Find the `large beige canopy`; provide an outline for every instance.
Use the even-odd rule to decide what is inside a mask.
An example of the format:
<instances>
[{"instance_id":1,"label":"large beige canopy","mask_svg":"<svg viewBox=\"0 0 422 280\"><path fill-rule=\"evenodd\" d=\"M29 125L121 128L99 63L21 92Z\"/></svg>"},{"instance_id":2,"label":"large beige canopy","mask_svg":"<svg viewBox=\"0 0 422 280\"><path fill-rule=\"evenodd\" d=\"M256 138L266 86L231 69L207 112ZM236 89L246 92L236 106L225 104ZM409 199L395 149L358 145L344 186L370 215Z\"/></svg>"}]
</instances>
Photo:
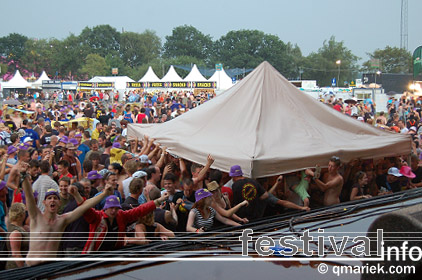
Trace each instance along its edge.
<instances>
[{"instance_id":1,"label":"large beige canopy","mask_svg":"<svg viewBox=\"0 0 422 280\"><path fill-rule=\"evenodd\" d=\"M237 164L241 166L245 176L257 178L281 174L319 165L326 166L329 158L334 155L339 156L344 163L356 158L368 158L406 154L411 152L411 136L386 132L342 114L306 95L295 87L267 62L263 62L255 70L239 83L215 98L171 121L161 124L129 124L128 136L141 138L146 134L168 149L171 153L194 162L205 164L209 153L216 159L212 167L227 172L232 165Z\"/></svg>"}]
</instances>

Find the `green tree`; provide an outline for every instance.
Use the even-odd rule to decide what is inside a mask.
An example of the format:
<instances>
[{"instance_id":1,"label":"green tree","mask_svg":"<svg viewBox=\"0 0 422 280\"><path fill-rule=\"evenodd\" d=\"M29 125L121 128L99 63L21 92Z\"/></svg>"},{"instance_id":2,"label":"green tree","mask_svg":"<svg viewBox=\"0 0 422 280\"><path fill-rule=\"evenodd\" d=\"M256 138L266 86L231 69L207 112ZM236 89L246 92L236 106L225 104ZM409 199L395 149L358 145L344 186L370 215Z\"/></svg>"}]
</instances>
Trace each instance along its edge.
<instances>
[{"instance_id":1,"label":"green tree","mask_svg":"<svg viewBox=\"0 0 422 280\"><path fill-rule=\"evenodd\" d=\"M194 27L189 25L182 25L184 26L179 26L173 29L171 36L166 36L166 41L164 44L164 57L169 58L175 58L179 56L188 56L205 61L209 59L211 51L213 47L213 42L210 35L205 35Z\"/></svg>"},{"instance_id":2,"label":"green tree","mask_svg":"<svg viewBox=\"0 0 422 280\"><path fill-rule=\"evenodd\" d=\"M254 68L262 62L266 60L276 68L280 73L289 78L297 76L298 68L295 61L303 56L298 46L290 44L286 44L282 41L277 36L268 34L258 30L240 30L238 31L229 31L226 35L221 37L215 44L214 60L224 62L227 67L232 68ZM296 60L295 56L299 56Z\"/></svg>"},{"instance_id":3,"label":"green tree","mask_svg":"<svg viewBox=\"0 0 422 280\"><path fill-rule=\"evenodd\" d=\"M86 27L84 28L79 36L82 44L90 48L89 52L98 54L103 57L110 53L115 52L119 52L120 48L120 33L114 28L109 25L99 25L92 28Z\"/></svg>"},{"instance_id":4,"label":"green tree","mask_svg":"<svg viewBox=\"0 0 422 280\"><path fill-rule=\"evenodd\" d=\"M53 63L53 55L54 47L57 46L58 42L59 41L55 40L37 39L39 40L32 39L28 39L25 44L25 52L22 58L22 67L23 67L30 72L39 73L44 70L48 73L52 75L57 71L57 67Z\"/></svg>"},{"instance_id":5,"label":"green tree","mask_svg":"<svg viewBox=\"0 0 422 280\"><path fill-rule=\"evenodd\" d=\"M343 42L336 42L333 35L329 40L325 40L322 47L316 52L311 53L304 62L302 79L310 79L317 80L317 83L321 86L331 86L331 79L340 77L337 83L341 87L344 81L348 81L355 78L357 74L358 68L356 64L359 58L353 54L350 50L345 47ZM340 64L335 63L340 60Z\"/></svg>"},{"instance_id":6,"label":"green tree","mask_svg":"<svg viewBox=\"0 0 422 280\"><path fill-rule=\"evenodd\" d=\"M121 34L120 47L120 52L122 56L123 61L127 66L132 67L136 67L149 62L159 57L161 50L161 39L156 35L154 31L148 30L140 34L132 32L125 32Z\"/></svg>"},{"instance_id":7,"label":"green tree","mask_svg":"<svg viewBox=\"0 0 422 280\"><path fill-rule=\"evenodd\" d=\"M8 61L13 60L17 61L18 62L20 61L25 52L25 44L28 39L26 36L15 33L12 33L7 36L0 38L0 56L2 56L6 57Z\"/></svg>"},{"instance_id":8,"label":"green tree","mask_svg":"<svg viewBox=\"0 0 422 280\"><path fill-rule=\"evenodd\" d=\"M412 54L408 51L402 48L386 46L385 49L377 49L372 53L368 53L370 60L366 61L363 65L362 70L370 72L375 70L371 67L372 65L371 60L378 59L380 63L380 68L378 69L384 73L412 73Z\"/></svg>"},{"instance_id":9,"label":"green tree","mask_svg":"<svg viewBox=\"0 0 422 280\"><path fill-rule=\"evenodd\" d=\"M89 48L86 46L81 44L80 38L71 33L69 36L55 46L56 52L53 52L54 68L59 72L61 77L71 79L77 79L79 74L78 70L82 68L84 61L80 58L86 57L89 53Z\"/></svg>"},{"instance_id":10,"label":"green tree","mask_svg":"<svg viewBox=\"0 0 422 280\"><path fill-rule=\"evenodd\" d=\"M104 58L97 54L90 54L85 58L85 63L82 67L80 71L83 75L87 76L88 78L96 76L104 76L108 75L110 71L109 67L106 62L105 58Z\"/></svg>"}]
</instances>

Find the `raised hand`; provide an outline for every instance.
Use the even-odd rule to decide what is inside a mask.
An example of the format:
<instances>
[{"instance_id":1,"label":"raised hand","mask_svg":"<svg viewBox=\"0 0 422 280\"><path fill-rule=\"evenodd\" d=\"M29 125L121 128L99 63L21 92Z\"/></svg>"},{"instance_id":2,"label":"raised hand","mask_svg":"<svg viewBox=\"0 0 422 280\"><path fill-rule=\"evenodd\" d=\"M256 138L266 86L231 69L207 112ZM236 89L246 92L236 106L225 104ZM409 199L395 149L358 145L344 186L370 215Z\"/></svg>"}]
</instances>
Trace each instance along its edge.
<instances>
[{"instance_id":1,"label":"raised hand","mask_svg":"<svg viewBox=\"0 0 422 280\"><path fill-rule=\"evenodd\" d=\"M105 186L104 193L106 193L107 196L112 195L113 195L114 191L114 187L110 184L108 184Z\"/></svg>"},{"instance_id":2,"label":"raised hand","mask_svg":"<svg viewBox=\"0 0 422 280\"><path fill-rule=\"evenodd\" d=\"M161 196L162 197L158 198L158 201L161 203L168 199L169 197L169 196L168 192L164 192Z\"/></svg>"},{"instance_id":3,"label":"raised hand","mask_svg":"<svg viewBox=\"0 0 422 280\"><path fill-rule=\"evenodd\" d=\"M213 157L212 157L210 153L207 158L207 163L211 166L214 162L215 161Z\"/></svg>"},{"instance_id":4,"label":"raised hand","mask_svg":"<svg viewBox=\"0 0 422 280\"><path fill-rule=\"evenodd\" d=\"M76 186L72 185L70 185L68 189L68 192L73 196L75 196L78 191L78 188Z\"/></svg>"}]
</instances>

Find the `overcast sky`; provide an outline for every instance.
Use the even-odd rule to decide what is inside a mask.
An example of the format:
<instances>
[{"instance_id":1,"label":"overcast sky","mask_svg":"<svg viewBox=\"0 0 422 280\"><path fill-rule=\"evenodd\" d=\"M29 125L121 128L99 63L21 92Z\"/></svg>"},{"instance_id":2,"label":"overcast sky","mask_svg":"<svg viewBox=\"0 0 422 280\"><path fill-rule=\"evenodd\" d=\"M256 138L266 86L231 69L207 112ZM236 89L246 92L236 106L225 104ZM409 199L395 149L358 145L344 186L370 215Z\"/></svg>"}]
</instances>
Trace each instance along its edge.
<instances>
[{"instance_id":1,"label":"overcast sky","mask_svg":"<svg viewBox=\"0 0 422 280\"><path fill-rule=\"evenodd\" d=\"M85 26L93 27L97 25L108 24L120 31L124 30L141 33L147 29L154 30L164 43L165 36L170 35L173 28L185 24L193 26L205 34L210 34L215 41L231 30L250 29L257 29L269 34L277 35L282 41L297 44L305 55L318 50L322 45L324 40L328 40L333 34L337 41L343 41L348 49L364 60L368 58L366 53L389 46L400 46L400 28L401 0L282 0L206 0L161 0L157 1L131 0L74 0L70 1L44 0L30 1L0 0L0 37L6 36L10 33L19 33L32 38L55 38L62 39L72 33L78 36ZM412 53L417 46L422 45L422 35L419 15L422 11L422 0L408 0L408 48Z\"/></svg>"}]
</instances>

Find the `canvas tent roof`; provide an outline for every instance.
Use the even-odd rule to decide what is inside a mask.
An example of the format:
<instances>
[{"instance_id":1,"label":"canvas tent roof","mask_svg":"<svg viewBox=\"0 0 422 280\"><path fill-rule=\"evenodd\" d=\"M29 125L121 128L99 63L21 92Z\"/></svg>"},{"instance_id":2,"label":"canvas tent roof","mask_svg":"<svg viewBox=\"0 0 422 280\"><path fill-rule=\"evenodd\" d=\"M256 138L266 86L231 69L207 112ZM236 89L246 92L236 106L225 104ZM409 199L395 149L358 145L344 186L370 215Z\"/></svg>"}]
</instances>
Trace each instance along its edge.
<instances>
[{"instance_id":1,"label":"canvas tent roof","mask_svg":"<svg viewBox=\"0 0 422 280\"><path fill-rule=\"evenodd\" d=\"M154 139L163 146L167 146L169 152L197 163L205 164L209 153L216 159L212 167L228 172L232 165L239 164L246 176L255 178L281 174L319 165L326 166L330 157L334 155L339 156L343 162L347 162L355 158L368 158L407 154L411 153L411 139L410 135L395 134L381 130L347 116L308 96L299 90L274 69L269 63L264 62L239 83L215 98L196 108L166 123L156 125L150 124L129 124L128 135L140 138L145 134Z\"/></svg>"},{"instance_id":2,"label":"canvas tent roof","mask_svg":"<svg viewBox=\"0 0 422 280\"><path fill-rule=\"evenodd\" d=\"M138 81L141 82L159 82L160 80L156 74L155 73L151 66L149 66L147 71L143 77Z\"/></svg>"},{"instance_id":3,"label":"canvas tent roof","mask_svg":"<svg viewBox=\"0 0 422 280\"><path fill-rule=\"evenodd\" d=\"M200 72L196 64L194 64L190 72L184 79L184 81L189 82L196 82L196 81L200 82L204 82L208 81Z\"/></svg>"},{"instance_id":4,"label":"canvas tent roof","mask_svg":"<svg viewBox=\"0 0 422 280\"><path fill-rule=\"evenodd\" d=\"M178 75L173 66L174 65L171 65L168 71L165 76L160 80L163 82L180 82L184 80Z\"/></svg>"},{"instance_id":5,"label":"canvas tent roof","mask_svg":"<svg viewBox=\"0 0 422 280\"><path fill-rule=\"evenodd\" d=\"M217 90L226 90L232 87L233 85L232 78L229 76L227 74L224 70L223 68L221 71L215 71L213 75L208 79L208 81L212 81L217 83Z\"/></svg>"},{"instance_id":6,"label":"canvas tent roof","mask_svg":"<svg viewBox=\"0 0 422 280\"><path fill-rule=\"evenodd\" d=\"M2 87L5 88L12 88L10 89L17 88L27 88L31 86L31 84L26 81L22 76L19 71L20 70L16 70L14 77L12 79L5 83L2 83Z\"/></svg>"},{"instance_id":7,"label":"canvas tent roof","mask_svg":"<svg viewBox=\"0 0 422 280\"><path fill-rule=\"evenodd\" d=\"M48 76L45 71L43 71L39 78L36 81L32 83L32 87L37 88L41 88L42 84L42 81L47 81L51 80Z\"/></svg>"}]
</instances>

